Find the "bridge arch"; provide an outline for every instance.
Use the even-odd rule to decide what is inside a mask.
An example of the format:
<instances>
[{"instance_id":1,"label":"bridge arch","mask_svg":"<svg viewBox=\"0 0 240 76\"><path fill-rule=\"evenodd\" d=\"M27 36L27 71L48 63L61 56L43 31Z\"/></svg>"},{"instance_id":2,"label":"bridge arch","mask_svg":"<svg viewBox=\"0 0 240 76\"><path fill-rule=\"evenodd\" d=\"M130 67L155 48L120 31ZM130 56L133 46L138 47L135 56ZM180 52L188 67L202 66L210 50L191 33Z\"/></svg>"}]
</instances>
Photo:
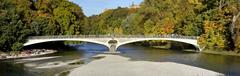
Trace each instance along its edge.
<instances>
[{"instance_id":1,"label":"bridge arch","mask_svg":"<svg viewBox=\"0 0 240 76\"><path fill-rule=\"evenodd\" d=\"M192 39L186 39L172 38L143 38L139 39L134 39L126 41L124 41L120 43L117 44L116 48L117 50L120 46L131 43L143 41L154 40L162 40L173 41L185 43L193 45L197 50L198 48L198 51L201 51L201 49L197 43L197 41Z\"/></svg>"},{"instance_id":2,"label":"bridge arch","mask_svg":"<svg viewBox=\"0 0 240 76\"><path fill-rule=\"evenodd\" d=\"M89 42L98 44L106 46L109 50L110 48L110 47L106 42L96 41L98 40L94 40L82 39L79 38L75 39L33 39L27 40L29 41L25 43L24 46L27 46L41 43L48 42L62 41L76 41Z\"/></svg>"}]
</instances>

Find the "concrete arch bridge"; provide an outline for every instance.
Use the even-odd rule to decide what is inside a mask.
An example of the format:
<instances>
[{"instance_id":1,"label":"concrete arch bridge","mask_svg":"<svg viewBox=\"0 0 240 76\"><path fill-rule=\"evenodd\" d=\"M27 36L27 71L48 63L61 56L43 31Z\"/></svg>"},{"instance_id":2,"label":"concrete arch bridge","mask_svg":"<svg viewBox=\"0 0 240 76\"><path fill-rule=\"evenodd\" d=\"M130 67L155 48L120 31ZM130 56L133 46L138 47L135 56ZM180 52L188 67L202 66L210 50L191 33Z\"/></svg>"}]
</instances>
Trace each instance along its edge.
<instances>
[{"instance_id":1,"label":"concrete arch bridge","mask_svg":"<svg viewBox=\"0 0 240 76\"><path fill-rule=\"evenodd\" d=\"M181 42L193 45L197 50L198 48L197 52L203 51L197 43L197 39L198 37L193 36L189 36L171 35L153 35L149 36L141 35L114 35L116 36L108 35L75 35L67 36L61 35L63 36L35 36L29 37L27 42L23 45L26 46L41 43L45 42L60 41L77 41L90 42L100 44L105 46L109 48L109 52L112 53L113 53L117 52L117 48L121 46L122 45L135 42L150 40L163 40L172 41Z\"/></svg>"}]
</instances>

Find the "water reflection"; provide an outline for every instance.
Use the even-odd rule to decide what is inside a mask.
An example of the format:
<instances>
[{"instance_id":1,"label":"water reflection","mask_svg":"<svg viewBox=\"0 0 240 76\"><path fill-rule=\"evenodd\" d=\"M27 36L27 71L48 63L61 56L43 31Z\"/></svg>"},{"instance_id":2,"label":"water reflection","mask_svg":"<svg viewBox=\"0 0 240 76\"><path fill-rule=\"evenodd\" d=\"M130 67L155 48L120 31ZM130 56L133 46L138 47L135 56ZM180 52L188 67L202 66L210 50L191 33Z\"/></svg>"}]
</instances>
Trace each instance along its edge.
<instances>
[{"instance_id":1,"label":"water reflection","mask_svg":"<svg viewBox=\"0 0 240 76\"><path fill-rule=\"evenodd\" d=\"M19 73L21 75L25 73L24 69L24 65L22 64L18 64L11 62L0 62L0 76L19 76Z\"/></svg>"}]
</instances>

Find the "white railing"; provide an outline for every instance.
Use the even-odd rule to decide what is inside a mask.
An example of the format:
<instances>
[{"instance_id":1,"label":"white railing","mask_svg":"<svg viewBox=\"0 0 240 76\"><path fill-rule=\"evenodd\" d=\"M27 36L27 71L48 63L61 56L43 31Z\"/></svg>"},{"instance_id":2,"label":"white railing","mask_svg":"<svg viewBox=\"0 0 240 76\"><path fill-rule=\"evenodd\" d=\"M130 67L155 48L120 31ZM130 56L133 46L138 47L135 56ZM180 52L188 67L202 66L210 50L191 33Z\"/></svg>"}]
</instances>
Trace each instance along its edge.
<instances>
[{"instance_id":1,"label":"white railing","mask_svg":"<svg viewBox=\"0 0 240 76\"><path fill-rule=\"evenodd\" d=\"M27 39L54 39L58 38L56 39L71 38L173 38L188 39L196 39L199 37L195 36L185 36L173 34L171 35L61 35L45 36L31 36Z\"/></svg>"}]
</instances>

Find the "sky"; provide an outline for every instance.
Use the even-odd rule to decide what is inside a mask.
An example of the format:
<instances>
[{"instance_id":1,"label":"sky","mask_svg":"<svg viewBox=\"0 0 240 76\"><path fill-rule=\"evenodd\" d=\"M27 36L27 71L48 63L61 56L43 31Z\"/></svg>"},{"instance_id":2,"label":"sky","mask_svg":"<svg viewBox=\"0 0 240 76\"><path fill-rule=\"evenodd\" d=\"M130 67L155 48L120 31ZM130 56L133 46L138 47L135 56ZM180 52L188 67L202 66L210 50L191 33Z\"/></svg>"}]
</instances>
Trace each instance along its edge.
<instances>
[{"instance_id":1,"label":"sky","mask_svg":"<svg viewBox=\"0 0 240 76\"><path fill-rule=\"evenodd\" d=\"M119 6L124 7L128 7L134 3L135 4L141 4L139 3L143 2L143 0L69 0L72 1L74 3L78 4L81 8L82 6L83 11L86 16L97 15L103 12L105 8L106 9L110 9L117 8Z\"/></svg>"}]
</instances>

